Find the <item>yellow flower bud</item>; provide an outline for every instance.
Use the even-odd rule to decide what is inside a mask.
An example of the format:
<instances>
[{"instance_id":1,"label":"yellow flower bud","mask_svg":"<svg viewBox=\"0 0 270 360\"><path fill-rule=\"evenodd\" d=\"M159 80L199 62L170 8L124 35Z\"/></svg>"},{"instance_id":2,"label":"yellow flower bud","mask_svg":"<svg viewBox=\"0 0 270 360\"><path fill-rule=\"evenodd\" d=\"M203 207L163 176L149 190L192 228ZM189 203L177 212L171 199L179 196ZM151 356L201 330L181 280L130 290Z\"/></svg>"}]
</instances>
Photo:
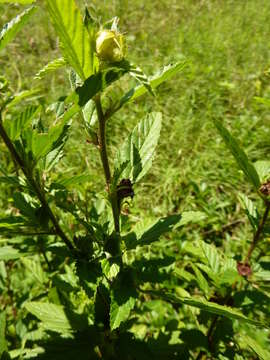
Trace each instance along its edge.
<instances>
[{"instance_id":1,"label":"yellow flower bud","mask_svg":"<svg viewBox=\"0 0 270 360\"><path fill-rule=\"evenodd\" d=\"M96 41L96 50L97 54L100 59L100 60L108 62L119 62L124 59L125 52L124 37L122 34L112 30L103 30L98 33Z\"/></svg>"}]
</instances>

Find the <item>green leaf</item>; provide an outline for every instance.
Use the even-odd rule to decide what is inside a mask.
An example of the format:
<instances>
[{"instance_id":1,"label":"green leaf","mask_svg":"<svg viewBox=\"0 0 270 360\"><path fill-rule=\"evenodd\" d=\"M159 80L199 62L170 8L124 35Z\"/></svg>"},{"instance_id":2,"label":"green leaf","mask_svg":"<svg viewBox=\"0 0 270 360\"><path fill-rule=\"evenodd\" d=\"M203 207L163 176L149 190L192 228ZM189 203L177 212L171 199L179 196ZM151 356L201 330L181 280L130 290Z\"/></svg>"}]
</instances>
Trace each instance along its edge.
<instances>
[{"instance_id":1,"label":"green leaf","mask_svg":"<svg viewBox=\"0 0 270 360\"><path fill-rule=\"evenodd\" d=\"M110 324L111 330L118 328L122 322L128 320L131 311L135 305L137 294L133 284L132 274L129 269L121 273L113 285L111 291L110 298L111 296L110 315Z\"/></svg>"},{"instance_id":2,"label":"green leaf","mask_svg":"<svg viewBox=\"0 0 270 360\"><path fill-rule=\"evenodd\" d=\"M0 261L5 261L14 260L20 258L22 256L23 256L18 250L13 248L10 246L3 246L1 247L0 248Z\"/></svg>"},{"instance_id":3,"label":"green leaf","mask_svg":"<svg viewBox=\"0 0 270 360\"><path fill-rule=\"evenodd\" d=\"M133 182L139 181L147 172L150 169L159 137L161 128L162 117L161 113L150 113L147 117L140 121L138 125L136 126L122 146L118 154L118 158L116 164L116 168L121 168L122 164L128 163L122 173L122 178L129 178Z\"/></svg>"},{"instance_id":4,"label":"green leaf","mask_svg":"<svg viewBox=\"0 0 270 360\"><path fill-rule=\"evenodd\" d=\"M175 64L164 67L164 69L152 77L149 82L150 82L151 88L153 89L157 87L164 82L168 80L175 75L180 72L184 69L186 65L186 61L182 61ZM144 95L148 90L145 86L144 84L131 89L122 97L120 101L115 108L119 109L120 108L126 103L134 100L140 96Z\"/></svg>"},{"instance_id":5,"label":"green leaf","mask_svg":"<svg viewBox=\"0 0 270 360\"><path fill-rule=\"evenodd\" d=\"M196 281L199 287L203 292L203 293L208 294L209 292L209 288L207 280L205 278L199 269L196 265L197 264L190 263L191 266L196 276Z\"/></svg>"},{"instance_id":6,"label":"green leaf","mask_svg":"<svg viewBox=\"0 0 270 360\"><path fill-rule=\"evenodd\" d=\"M245 211L251 224L254 229L258 229L257 228L259 221L259 214L256 207L252 201L244 194L239 194L238 196L241 204Z\"/></svg>"},{"instance_id":7,"label":"green leaf","mask_svg":"<svg viewBox=\"0 0 270 360\"><path fill-rule=\"evenodd\" d=\"M94 49L91 45L89 34L85 26L84 26L82 18L78 8L74 0L46 0L47 7L51 20L60 39L61 43L61 48L65 59L74 69L83 81L93 74L93 64L92 62Z\"/></svg>"},{"instance_id":8,"label":"green leaf","mask_svg":"<svg viewBox=\"0 0 270 360\"><path fill-rule=\"evenodd\" d=\"M49 330L61 333L66 333L72 331L71 326L63 307L59 305L57 305L50 303L39 302L35 301L36 302L29 302L25 304L25 308L42 322L42 325L48 330Z\"/></svg>"},{"instance_id":9,"label":"green leaf","mask_svg":"<svg viewBox=\"0 0 270 360\"><path fill-rule=\"evenodd\" d=\"M132 297L130 297L124 302L120 304L116 301L114 295L111 299L110 318L110 322L111 330L114 330L119 327L122 322L127 320L129 316L132 309L134 308L136 299Z\"/></svg>"},{"instance_id":10,"label":"green leaf","mask_svg":"<svg viewBox=\"0 0 270 360\"><path fill-rule=\"evenodd\" d=\"M23 12L17 16L3 27L0 34L0 51L10 42L13 40L16 35L27 22L30 18L32 14L36 11L36 7L29 7L31 8L27 9Z\"/></svg>"},{"instance_id":11,"label":"green leaf","mask_svg":"<svg viewBox=\"0 0 270 360\"><path fill-rule=\"evenodd\" d=\"M260 360L269 360L270 358L270 352L263 348L262 347L255 339L250 337L246 335L241 335L240 338L240 345L245 345L242 347L247 348L248 348L252 351L258 356Z\"/></svg>"},{"instance_id":12,"label":"green leaf","mask_svg":"<svg viewBox=\"0 0 270 360\"><path fill-rule=\"evenodd\" d=\"M180 303L184 304L201 309L202 310L216 315L223 316L228 318L246 322L247 323L264 327L265 325L258 321L248 318L239 311L238 309L232 308L228 306L222 305L199 298L191 297L180 297L170 294L162 294L161 292L151 291L150 293L154 295L156 294L166 300L173 303Z\"/></svg>"},{"instance_id":13,"label":"green leaf","mask_svg":"<svg viewBox=\"0 0 270 360\"><path fill-rule=\"evenodd\" d=\"M228 130L224 127L220 121L216 120L214 120L215 125L226 145L231 152L234 157L240 168L244 173L249 181L254 186L257 191L260 185L260 181L259 176L255 168L252 163L250 163L247 156L243 150L240 147L238 143L233 137Z\"/></svg>"},{"instance_id":14,"label":"green leaf","mask_svg":"<svg viewBox=\"0 0 270 360\"><path fill-rule=\"evenodd\" d=\"M218 274L220 267L220 257L218 251L214 245L210 245L202 241L200 241L200 246L205 256L210 267L214 274Z\"/></svg>"},{"instance_id":15,"label":"green leaf","mask_svg":"<svg viewBox=\"0 0 270 360\"><path fill-rule=\"evenodd\" d=\"M30 106L26 108L26 110L21 113L13 120L5 121L5 127L11 140L13 141L17 140L20 136L22 132L22 130L30 124L32 120L39 112L41 108L38 106Z\"/></svg>"},{"instance_id":16,"label":"green leaf","mask_svg":"<svg viewBox=\"0 0 270 360\"><path fill-rule=\"evenodd\" d=\"M130 67L129 74L133 77L141 84L146 88L146 90L150 92L150 94L154 96L155 95L151 85L151 83L149 79L144 73L141 68L134 65L131 65Z\"/></svg>"},{"instance_id":17,"label":"green leaf","mask_svg":"<svg viewBox=\"0 0 270 360\"><path fill-rule=\"evenodd\" d=\"M71 187L78 184L85 183L89 181L89 174L78 174L80 175L76 175L60 179L57 183L65 187Z\"/></svg>"},{"instance_id":18,"label":"green leaf","mask_svg":"<svg viewBox=\"0 0 270 360\"><path fill-rule=\"evenodd\" d=\"M104 90L111 84L119 79L125 74L129 71L129 62L123 61L116 66L104 69L104 70L92 75L88 78L86 80L82 86L77 87L75 93L66 99L68 101L72 100L79 104L80 108L87 104L89 100L90 100L99 92Z\"/></svg>"},{"instance_id":19,"label":"green leaf","mask_svg":"<svg viewBox=\"0 0 270 360\"><path fill-rule=\"evenodd\" d=\"M29 90L23 91L14 96L8 104L7 104L6 108L10 109L25 99L32 100L36 98L42 96L38 94L40 94L40 90L38 89L31 89L33 90Z\"/></svg>"},{"instance_id":20,"label":"green leaf","mask_svg":"<svg viewBox=\"0 0 270 360\"><path fill-rule=\"evenodd\" d=\"M0 358L3 353L3 352L7 350L7 344L5 335L6 327L6 315L4 311L0 313Z\"/></svg>"},{"instance_id":21,"label":"green leaf","mask_svg":"<svg viewBox=\"0 0 270 360\"><path fill-rule=\"evenodd\" d=\"M46 75L59 69L65 66L66 66L66 62L63 58L59 58L50 62L46 65L40 70L38 72L35 76L34 79L40 80L44 78Z\"/></svg>"},{"instance_id":22,"label":"green leaf","mask_svg":"<svg viewBox=\"0 0 270 360\"><path fill-rule=\"evenodd\" d=\"M13 195L14 204L17 209L19 209L19 210L22 215L27 217L34 221L36 221L36 209L31 203L31 198L25 194L24 194L21 192L15 192Z\"/></svg>"},{"instance_id":23,"label":"green leaf","mask_svg":"<svg viewBox=\"0 0 270 360\"><path fill-rule=\"evenodd\" d=\"M181 215L181 219L177 225L176 228L183 226L189 223L196 223L201 221L205 219L206 218L206 214L200 211L184 211Z\"/></svg>"},{"instance_id":24,"label":"green leaf","mask_svg":"<svg viewBox=\"0 0 270 360\"><path fill-rule=\"evenodd\" d=\"M55 125L54 125L49 129L48 133L39 133L35 131L32 131L32 134L28 134L31 138L32 143L31 148L33 155L36 161L47 155L55 149L62 148L67 140L69 128L70 128L71 122L69 121L71 116L73 116L73 111L69 112L68 110L63 117L59 118L59 122Z\"/></svg>"},{"instance_id":25,"label":"green leaf","mask_svg":"<svg viewBox=\"0 0 270 360\"><path fill-rule=\"evenodd\" d=\"M140 229L140 231L130 233L123 237L123 241L124 240L128 249L132 249L138 246L148 245L157 240L161 237L160 236L172 230L172 228L181 220L181 215L171 215L165 218L161 218L149 226L145 229ZM136 237L135 235L136 232Z\"/></svg>"},{"instance_id":26,"label":"green leaf","mask_svg":"<svg viewBox=\"0 0 270 360\"><path fill-rule=\"evenodd\" d=\"M264 160L260 160L262 161L257 161L254 165L257 172L260 178L261 182L262 183L266 181L270 178L270 161Z\"/></svg>"}]
</instances>

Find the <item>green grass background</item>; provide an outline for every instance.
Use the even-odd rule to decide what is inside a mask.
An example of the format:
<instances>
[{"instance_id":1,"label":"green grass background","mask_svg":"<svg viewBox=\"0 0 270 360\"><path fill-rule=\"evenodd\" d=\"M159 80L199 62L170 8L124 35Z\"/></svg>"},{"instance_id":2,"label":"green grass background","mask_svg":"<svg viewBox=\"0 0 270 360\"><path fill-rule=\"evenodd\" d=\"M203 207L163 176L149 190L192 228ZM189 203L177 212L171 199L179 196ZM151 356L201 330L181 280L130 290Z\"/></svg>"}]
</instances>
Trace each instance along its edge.
<instances>
[{"instance_id":1,"label":"green grass background","mask_svg":"<svg viewBox=\"0 0 270 360\"><path fill-rule=\"evenodd\" d=\"M149 111L161 111L163 115L163 127L156 158L151 172L135 189L136 196L130 207L131 216L137 219L164 215L189 210L203 211L206 215L205 222L189 228L193 231L180 230L180 236L191 240L198 237L215 242L229 251L232 244L246 244L250 237L249 226L237 198L239 192L249 193L250 189L212 123L212 119L219 117L239 140L251 160L269 159L270 143L270 122L269 109L253 100L255 96L270 97L269 76L270 58L270 4L269 0L170 0L134 1L122 0L108 1L94 0L86 2L102 22L109 20L112 16L120 16L120 28L126 35L128 46L128 58L140 66L150 75L166 64L186 58L187 65L184 71L160 87L155 98L146 96L122 109L110 122L108 134L112 161L116 149L136 123ZM30 22L0 56L0 67L9 79L14 90L18 91L39 86L46 95L45 100L49 102L68 93L69 86L65 69L49 75L43 83L33 80L34 74L49 61L60 56L54 31L44 10L36 13ZM104 189L102 171L95 149L81 139L86 138L83 127L77 119L73 125L72 135L66 148L67 154L60 164L61 172L71 174L90 172L88 188L89 196ZM0 4L0 22L1 26L22 10L23 6ZM82 7L84 1L78 1Z\"/></svg>"}]
</instances>

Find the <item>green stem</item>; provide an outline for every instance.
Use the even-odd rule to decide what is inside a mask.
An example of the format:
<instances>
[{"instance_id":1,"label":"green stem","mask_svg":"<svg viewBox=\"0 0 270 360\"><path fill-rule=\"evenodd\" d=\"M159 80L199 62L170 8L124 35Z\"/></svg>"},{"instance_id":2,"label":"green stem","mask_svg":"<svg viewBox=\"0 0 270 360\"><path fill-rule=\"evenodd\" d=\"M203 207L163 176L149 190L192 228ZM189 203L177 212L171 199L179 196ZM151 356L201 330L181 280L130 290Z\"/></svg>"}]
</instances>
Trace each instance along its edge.
<instances>
[{"instance_id":1,"label":"green stem","mask_svg":"<svg viewBox=\"0 0 270 360\"><path fill-rule=\"evenodd\" d=\"M46 199L44 194L34 179L31 173L27 168L24 163L10 139L6 132L6 131L3 125L2 118L1 109L0 112L0 135L11 154L14 161L21 169L29 183L32 187L38 198L41 204L46 211L49 217L53 224L56 233L64 242L69 249L73 251L74 248L71 242L67 237L61 228L48 203Z\"/></svg>"},{"instance_id":2,"label":"green stem","mask_svg":"<svg viewBox=\"0 0 270 360\"><path fill-rule=\"evenodd\" d=\"M99 94L95 99L96 108L98 117L99 125L99 150L102 163L106 182L107 191L108 191L112 209L114 222L115 231L118 235L120 232L120 223L119 219L120 215L117 198L117 194L115 189L111 189L111 174L108 157L107 151L106 140L106 120L104 115L100 98Z\"/></svg>"}]
</instances>

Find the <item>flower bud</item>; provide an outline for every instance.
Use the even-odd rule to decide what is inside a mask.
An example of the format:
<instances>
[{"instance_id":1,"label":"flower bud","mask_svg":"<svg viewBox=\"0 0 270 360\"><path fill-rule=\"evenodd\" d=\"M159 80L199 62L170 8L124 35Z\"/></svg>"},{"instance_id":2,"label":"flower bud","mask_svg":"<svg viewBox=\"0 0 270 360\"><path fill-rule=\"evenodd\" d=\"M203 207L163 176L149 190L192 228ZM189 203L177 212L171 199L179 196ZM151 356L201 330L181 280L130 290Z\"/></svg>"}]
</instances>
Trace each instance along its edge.
<instances>
[{"instance_id":1,"label":"flower bud","mask_svg":"<svg viewBox=\"0 0 270 360\"><path fill-rule=\"evenodd\" d=\"M96 51L98 56L100 60L113 63L114 62L119 62L124 59L125 52L124 37L122 34L112 30L103 30L98 33L96 41Z\"/></svg>"}]
</instances>

